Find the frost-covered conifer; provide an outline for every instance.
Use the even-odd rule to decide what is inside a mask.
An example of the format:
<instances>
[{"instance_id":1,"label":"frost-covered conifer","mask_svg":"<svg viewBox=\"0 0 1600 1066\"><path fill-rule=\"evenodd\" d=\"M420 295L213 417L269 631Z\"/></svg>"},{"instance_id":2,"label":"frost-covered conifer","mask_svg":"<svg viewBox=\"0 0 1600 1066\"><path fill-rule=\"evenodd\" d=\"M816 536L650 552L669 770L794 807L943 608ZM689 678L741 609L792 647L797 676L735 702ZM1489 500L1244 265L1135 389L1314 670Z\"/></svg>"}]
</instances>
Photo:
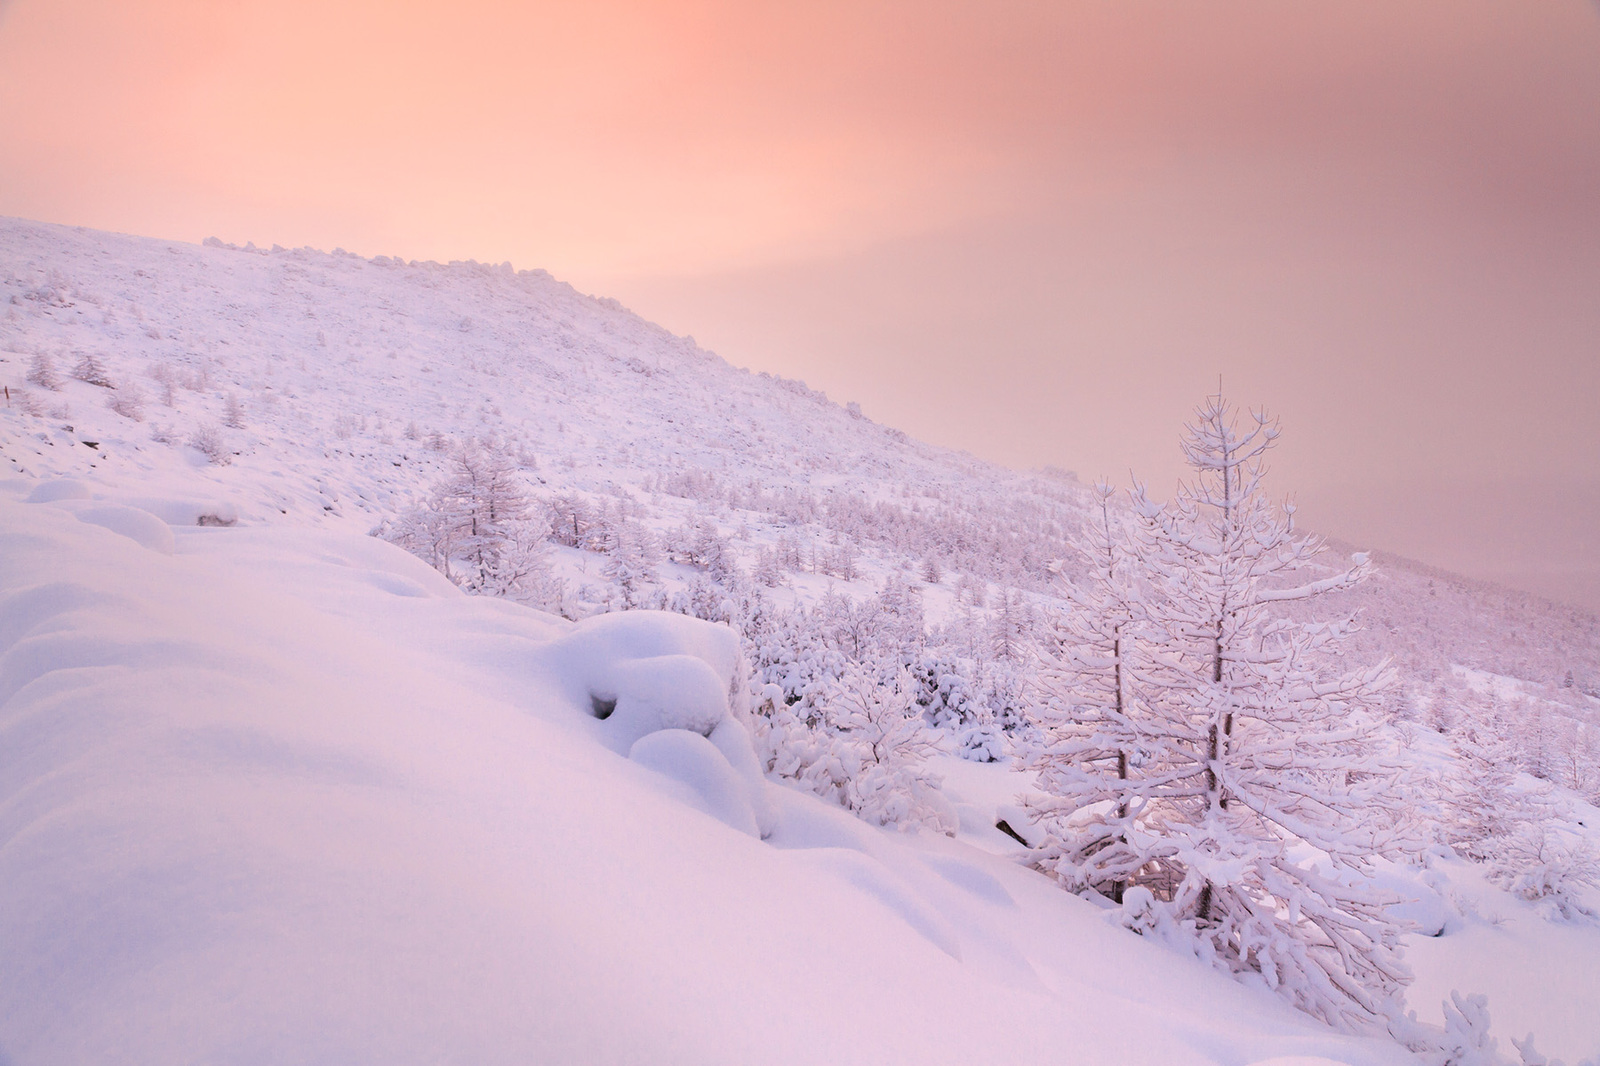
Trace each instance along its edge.
<instances>
[{"instance_id":1,"label":"frost-covered conifer","mask_svg":"<svg viewBox=\"0 0 1600 1066\"><path fill-rule=\"evenodd\" d=\"M1102 481L1095 486L1096 505L1084 527L1079 552L1085 580L1062 583L1069 610L1056 621L1049 640L1052 649L1042 672L1048 695L1042 710L1049 740L1031 762L1050 798L1035 805L1047 834L1036 861L1073 889L1094 888L1120 904L1128 882L1153 859L1129 831L1143 808L1128 781L1142 763L1144 742L1132 710L1131 650L1136 616L1123 528L1112 507L1113 487Z\"/></svg>"},{"instance_id":2,"label":"frost-covered conifer","mask_svg":"<svg viewBox=\"0 0 1600 1066\"><path fill-rule=\"evenodd\" d=\"M1516 776L1515 753L1503 739L1485 725L1474 723L1459 731L1452 742L1458 776L1453 805L1456 823L1447 829L1447 840L1458 852L1478 862L1488 862L1497 857L1504 842L1508 840L1529 813L1523 795L1512 787Z\"/></svg>"},{"instance_id":3,"label":"frost-covered conifer","mask_svg":"<svg viewBox=\"0 0 1600 1066\"><path fill-rule=\"evenodd\" d=\"M996 659L1011 663L1023 662L1027 655L1027 607L1021 592L1014 590L1009 593L1002 589L998 595L995 612L990 624L992 654Z\"/></svg>"},{"instance_id":4,"label":"frost-covered conifer","mask_svg":"<svg viewBox=\"0 0 1600 1066\"><path fill-rule=\"evenodd\" d=\"M784 570L778 552L764 546L758 549L755 565L751 572L752 579L765 588L776 588L785 584Z\"/></svg>"},{"instance_id":5,"label":"frost-covered conifer","mask_svg":"<svg viewBox=\"0 0 1600 1066\"><path fill-rule=\"evenodd\" d=\"M1098 716L1105 731L1059 737L1054 786L1064 801L1043 812L1057 848L1040 857L1080 856L1067 869L1084 869L1095 841L1116 842L1107 821L1128 840L1128 857L1092 886L1109 892L1120 879L1150 889L1176 928L1188 929L1198 953L1231 970L1253 973L1307 1012L1347 1030L1377 1029L1394 1013L1408 973L1397 956L1398 929L1386 913L1387 899L1365 882L1371 857L1405 847L1397 764L1383 755L1374 736L1377 698L1393 676L1386 663L1338 673L1329 659L1352 620L1306 623L1285 618L1282 605L1353 587L1369 572L1361 555L1350 569L1314 577L1306 573L1323 548L1318 540L1296 533L1291 506L1279 511L1262 493L1263 457L1279 435L1276 424L1258 413L1244 433L1220 395L1201 406L1182 443L1193 477L1167 506L1158 505L1135 485L1132 534L1123 543L1133 594L1126 597L1134 635L1122 649L1124 714ZM1104 663L1103 633L1110 625L1084 647L1084 660ZM1126 820L1093 816L1095 803L1129 811ZM1118 749L1130 756L1127 777L1118 776ZM1312 861L1299 841L1321 853ZM1106 706L1103 686L1094 705Z\"/></svg>"},{"instance_id":6,"label":"frost-covered conifer","mask_svg":"<svg viewBox=\"0 0 1600 1066\"><path fill-rule=\"evenodd\" d=\"M115 387L109 376L108 372L98 355L92 352L86 352L80 358L72 373L73 377L86 383L100 387L109 388Z\"/></svg>"},{"instance_id":7,"label":"frost-covered conifer","mask_svg":"<svg viewBox=\"0 0 1600 1066\"><path fill-rule=\"evenodd\" d=\"M55 391L60 391L61 383L52 359L48 353L40 352L31 360L29 370L27 374L27 381L39 387Z\"/></svg>"},{"instance_id":8,"label":"frost-covered conifer","mask_svg":"<svg viewBox=\"0 0 1600 1066\"><path fill-rule=\"evenodd\" d=\"M655 565L659 557L659 550L654 536L649 529L635 521L616 524L606 562L602 569L602 574L620 590L623 608L632 609L642 605L647 586L658 580Z\"/></svg>"},{"instance_id":9,"label":"frost-covered conifer","mask_svg":"<svg viewBox=\"0 0 1600 1066\"><path fill-rule=\"evenodd\" d=\"M452 454L446 478L437 483L428 501L375 532L415 553L463 588L482 594L530 597L544 607L553 598L559 600L548 575L547 525L530 520L531 502L523 491L512 462L491 443L464 446Z\"/></svg>"},{"instance_id":10,"label":"frost-covered conifer","mask_svg":"<svg viewBox=\"0 0 1600 1066\"><path fill-rule=\"evenodd\" d=\"M564 493L551 500L549 504L551 535L558 543L570 547L579 547L585 543L595 523L593 510L585 499L576 493Z\"/></svg>"}]
</instances>

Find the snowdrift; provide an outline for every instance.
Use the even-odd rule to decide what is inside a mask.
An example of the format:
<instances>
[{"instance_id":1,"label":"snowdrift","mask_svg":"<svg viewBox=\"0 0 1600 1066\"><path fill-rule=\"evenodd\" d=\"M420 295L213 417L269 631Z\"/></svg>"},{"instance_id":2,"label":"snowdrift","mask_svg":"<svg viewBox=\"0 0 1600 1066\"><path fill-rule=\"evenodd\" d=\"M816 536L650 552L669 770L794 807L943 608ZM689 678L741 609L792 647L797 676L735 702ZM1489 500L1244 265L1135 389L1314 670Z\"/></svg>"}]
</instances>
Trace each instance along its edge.
<instances>
[{"instance_id":1,"label":"snowdrift","mask_svg":"<svg viewBox=\"0 0 1600 1066\"><path fill-rule=\"evenodd\" d=\"M1344 1064L1406 1061L1396 1049L1327 1034L1279 1003L1147 944L1031 872L959 840L881 832L758 777L729 692L739 665L724 630L691 619L642 614L575 624L501 601L467 598L418 561L379 541L336 531L169 525L143 506L22 478L0 487L0 1062L86 1062L991 1062L1248 1063L1276 1056L1320 1056Z\"/></svg>"}]
</instances>

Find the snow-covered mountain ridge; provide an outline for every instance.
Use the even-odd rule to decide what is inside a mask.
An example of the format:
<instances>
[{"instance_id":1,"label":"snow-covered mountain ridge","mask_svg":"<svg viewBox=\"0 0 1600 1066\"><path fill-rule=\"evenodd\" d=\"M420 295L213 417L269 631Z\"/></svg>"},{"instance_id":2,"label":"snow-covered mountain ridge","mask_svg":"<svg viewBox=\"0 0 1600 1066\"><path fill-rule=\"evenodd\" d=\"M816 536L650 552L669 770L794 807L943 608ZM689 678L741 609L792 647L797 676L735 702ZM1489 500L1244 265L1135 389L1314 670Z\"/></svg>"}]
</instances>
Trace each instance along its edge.
<instances>
[{"instance_id":1,"label":"snow-covered mountain ridge","mask_svg":"<svg viewBox=\"0 0 1600 1066\"><path fill-rule=\"evenodd\" d=\"M205 556L223 574L234 601L264 618L249 641L310 651L279 626L280 593L381 638L346 655L333 640L328 669L370 679L402 660L442 688L431 706L495 706L500 738L518 733L505 708L545 707L559 732L567 706L516 664L566 623L482 598L463 600L421 566L398 563L365 533L417 509L449 471L452 448L475 440L511 459L536 501L575 498L613 530L641 529L668 544L651 586L663 607L691 594L707 572L685 540L698 523L725 540L741 587L778 607L881 598L891 578L914 590L940 646L957 658L995 659L994 634L1059 605L1048 564L1065 555L1088 497L1070 477L1018 473L908 439L796 383L740 371L606 301L583 296L544 274L476 264L413 264L299 250L199 247L6 220L0 224L0 379L11 393L0 427L10 497L24 500L42 485L68 485L49 509L79 515L75 525L32 505L9 510L7 530L60 541L67 561L18 549L8 588L28 585L31 567L58 567L85 585L155 605L203 573L188 556ZM1172 959L1133 962L1084 905L1008 864L1009 841L993 830L998 793L988 767L947 756L941 764L960 824L948 856L937 833L891 845L851 821L792 832L792 847L872 856L809 859L830 887L777 896L781 907L831 905L867 931L877 906L914 930L915 948L886 943L861 958L868 967L898 953L961 987L961 1002L1000 1004L1014 982L1043 984L1038 1026L1066 1033L1103 1014L1135 1023L1158 1010L1167 1034L1150 1047L1088 1041L1060 1048L1060 1061L1238 1061L1291 1051L1378 1062L1385 1051L1309 1033L1297 1019ZM1458 714L1468 698L1536 709L1551 720L1545 755L1576 753L1567 776L1580 790L1589 779L1600 643L1593 617L1393 562L1357 596L1368 619L1359 654L1397 653L1410 678L1400 718ZM615 780L616 767L577 741L522 737L511 744L527 765L470 787L460 767L439 769L429 786L467 806L494 810L534 800L535 815L485 827L474 871L543 818L559 820L563 792L577 787L549 765L574 756L599 780L666 809L672 847L651 857L659 865L708 844L691 808L705 796ZM770 1056L795 1061L935 1056L901 1031L908 1005L939 997L897 967L899 1020L859 1016L828 1030L828 1047ZM542 605L578 617L619 606L615 545L574 537L547 561L560 589ZM656 1059L752 1061L758 1002L744 998L721 1042L647 990L644 978L628 994L685 1045ZM349 752L395 769L454 742L443 719L377 755L348 738L308 758L335 780L334 809L351 811ZM1123 983L1107 998L1073 956L1091 942L1164 992L1245 1019L1218 1032ZM160 580L118 590L116 573L143 570L152 533L116 506L161 516L179 533ZM746 970L714 952L700 960L720 990L772 980L790 998L804 980L770 973L758 951ZM1008 1038L939 1028L946 1061L1001 1061L1022 1051ZM946 881L1023 918L996 926L913 871L931 863ZM570 1050L599 1025L598 976L587 975L576 1025L556 1042ZM1540 1022L1541 1047L1588 1055L1584 1025ZM293 721L245 744L254 762L307 741ZM575 820L578 837L602 840L629 816L626 803ZM598 1056L619 1061L651 1047L650 1027L628 1030ZM373 1038L395 1000L345 1003ZM666 980L669 950L639 930L647 974ZM507 892L548 900L533 864L517 867ZM460 936L430 946L449 973L465 972ZM1419 757L1449 763L1433 730L1414 729ZM570 838L544 861L593 866ZM203 774L215 746L183 754L184 774ZM304 677L279 693L317 702L318 678ZM291 779L308 761L303 752L277 760L271 773ZM959 979L921 958L928 944L958 964ZM117 733L103 751L138 760L138 745ZM249 864L272 841L250 835L235 857ZM694 911L695 892L673 872L673 900ZM42 359L54 368L56 389L26 380ZM1049 952L1024 947L1039 927L1056 929ZM1546 989L1518 1011L1547 1010L1563 993ZM375 919L352 933L384 942L389 927ZM152 638L202 641L199 635L154 625ZM71 376L87 359L111 388ZM459 883L427 882L439 900L458 899ZM1431 969L1447 981L1460 959L1445 952ZM743 936L759 936L759 915L740 908ZM222 603L171 609L223 619ZM1499 922L1534 920L1503 900ZM796 1007L780 1029L804 1032L804 1011ZM572 957L595 948L582 921ZM500 953L498 974L517 975L517 960ZM627 866L590 872L627 883ZM341 1019L330 1009L318 1032L335 1033ZM813 918L780 921L786 939ZM225 716L202 723L214 732L235 727ZM1576 932L1573 959L1593 950ZM1423 973L1430 997L1449 991ZM225 657L226 639L199 657ZM826 952L800 965L827 969Z\"/></svg>"},{"instance_id":2,"label":"snow-covered mountain ridge","mask_svg":"<svg viewBox=\"0 0 1600 1066\"><path fill-rule=\"evenodd\" d=\"M111 360L124 385L143 386L147 430L119 435L141 447L151 428L169 428L182 440L198 421L225 419L218 401L231 392L245 405L249 424L273 431L229 435L237 464L266 463L298 447L311 462L325 439L329 445L317 475L364 488L338 500L292 481L272 503L280 509L311 503L381 515L429 476L426 437L497 434L532 463L576 460L560 480L598 490L610 479L691 470L760 481L765 488L855 486L887 478L930 486L1022 478L996 467L925 445L854 415L798 382L751 375L631 314L614 301L584 296L546 274L473 263L412 263L315 252L198 247L7 221L3 239L11 312L2 316L12 359L44 350L69 363L90 350ZM169 364L183 381L205 383L174 408L163 408L147 375L151 364ZM80 406L77 421L127 430Z\"/></svg>"}]
</instances>

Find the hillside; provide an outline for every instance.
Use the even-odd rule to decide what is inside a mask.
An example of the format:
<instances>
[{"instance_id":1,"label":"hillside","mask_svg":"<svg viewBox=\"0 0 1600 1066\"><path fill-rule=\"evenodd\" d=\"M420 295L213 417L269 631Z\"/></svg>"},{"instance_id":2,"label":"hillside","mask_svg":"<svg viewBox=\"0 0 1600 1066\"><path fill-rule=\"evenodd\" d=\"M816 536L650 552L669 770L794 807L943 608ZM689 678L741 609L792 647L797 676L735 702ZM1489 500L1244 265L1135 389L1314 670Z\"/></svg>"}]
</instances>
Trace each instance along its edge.
<instances>
[{"instance_id":1,"label":"hillside","mask_svg":"<svg viewBox=\"0 0 1600 1066\"><path fill-rule=\"evenodd\" d=\"M1394 1046L1330 1034L1275 1000L1143 941L1016 861L1022 847L994 827L1029 784L1015 757L1031 744L1032 654L1065 604L1052 564L1068 556L1092 497L1070 474L1015 472L910 439L796 382L750 373L541 271L156 241L0 220L0 453L4 458L4 652L0 949L17 961L0 983L0 1051L17 1061L338 1058L426 1061L991 1061L1248 1062L1295 1054L1355 1063L1402 1060ZM1600 624L1593 616L1381 556L1378 577L1348 594L1366 622L1349 654L1396 658L1403 673L1388 725L1447 808L1451 731L1466 722L1504 723L1529 788L1557 788L1560 833L1587 840L1600 785ZM900 658L931 691L918 697L940 746L933 820L953 833L883 831L750 769L775 757L758 711L762 698L819 707L849 643ZM1489 988L1497 1017L1570 1059L1600 1051L1576 975L1600 956L1600 934L1491 887L1469 863L1394 875L1442 916L1414 950L1422 1016L1465 975L1496 980L1489 928L1542 959L1538 987ZM465 454L498 461L515 477L535 539L507 599L470 595L382 538L411 544ZM662 658L733 693L686 708L626 663ZM716 749L633 745L675 714L699 715ZM632 691L657 724L623 734Z\"/></svg>"}]
</instances>

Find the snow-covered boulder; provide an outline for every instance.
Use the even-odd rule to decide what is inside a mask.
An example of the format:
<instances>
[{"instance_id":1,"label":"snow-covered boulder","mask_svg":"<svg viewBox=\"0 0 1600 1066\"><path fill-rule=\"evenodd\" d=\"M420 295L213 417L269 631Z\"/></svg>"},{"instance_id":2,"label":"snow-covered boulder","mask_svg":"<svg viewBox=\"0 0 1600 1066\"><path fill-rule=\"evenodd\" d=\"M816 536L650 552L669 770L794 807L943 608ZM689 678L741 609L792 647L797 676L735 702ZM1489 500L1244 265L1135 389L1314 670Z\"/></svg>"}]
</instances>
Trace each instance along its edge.
<instances>
[{"instance_id":1,"label":"snow-covered boulder","mask_svg":"<svg viewBox=\"0 0 1600 1066\"><path fill-rule=\"evenodd\" d=\"M727 627L671 612L636 611L599 616L577 623L569 633L538 651L574 708L593 718L597 737L607 747L690 787L698 806L736 828L763 836L770 834L775 816L765 794L767 786L743 721L748 701L744 667L735 633Z\"/></svg>"}]
</instances>

